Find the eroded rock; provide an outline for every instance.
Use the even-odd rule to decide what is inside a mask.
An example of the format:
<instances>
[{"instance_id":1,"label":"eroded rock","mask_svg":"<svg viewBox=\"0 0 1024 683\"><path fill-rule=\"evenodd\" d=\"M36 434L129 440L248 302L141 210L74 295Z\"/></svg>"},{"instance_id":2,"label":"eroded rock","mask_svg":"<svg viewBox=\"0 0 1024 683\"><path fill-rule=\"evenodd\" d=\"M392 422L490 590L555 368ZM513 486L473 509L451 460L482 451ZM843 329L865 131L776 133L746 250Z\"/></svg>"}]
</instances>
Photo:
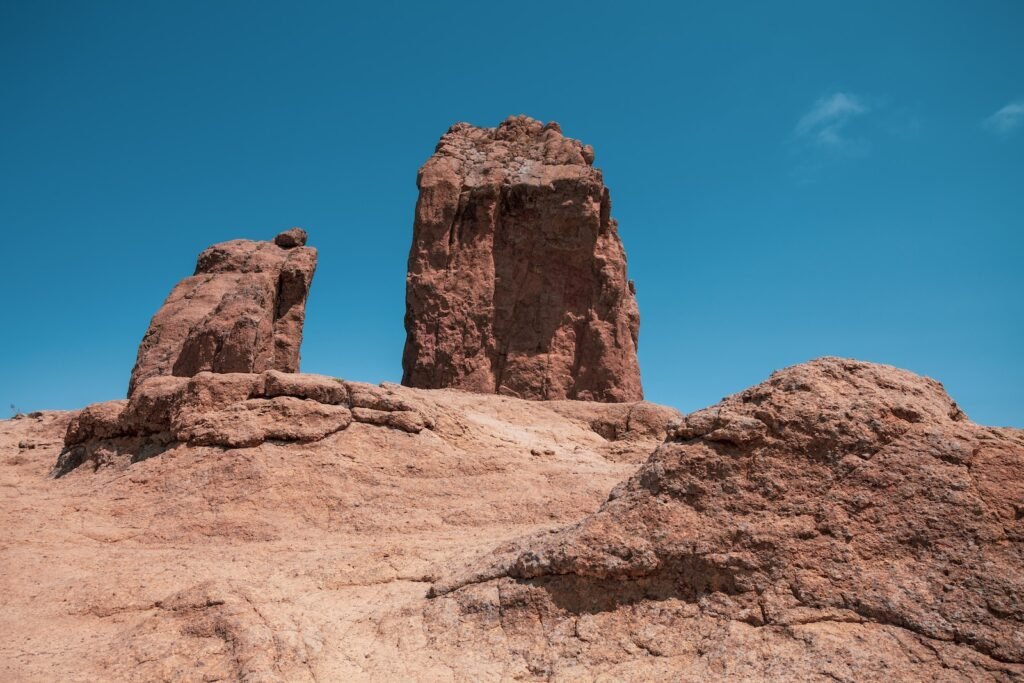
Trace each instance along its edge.
<instances>
[{"instance_id":1,"label":"eroded rock","mask_svg":"<svg viewBox=\"0 0 1024 683\"><path fill-rule=\"evenodd\" d=\"M189 378L156 375L142 382L129 399L89 405L69 421L64 448L52 473L58 477L88 462L96 467L145 459L180 444L228 448L250 448L268 441L315 442L348 427L354 421L414 433L434 427L434 418L424 406L397 396L393 389L317 375L290 374L272 370L262 373L216 373L204 371Z\"/></svg>"},{"instance_id":2,"label":"eroded rock","mask_svg":"<svg viewBox=\"0 0 1024 683\"><path fill-rule=\"evenodd\" d=\"M339 379L322 375L284 373L276 371L269 371L264 374L265 380L264 390L267 397L290 396L312 400L322 403L334 405L349 404L349 383Z\"/></svg>"},{"instance_id":3,"label":"eroded rock","mask_svg":"<svg viewBox=\"0 0 1024 683\"><path fill-rule=\"evenodd\" d=\"M211 246L199 255L194 275L177 284L154 317L140 345L128 392L130 397L142 382L150 377L166 375L188 377L203 371L223 373L259 373L272 369L293 373L298 371L306 300L317 261L316 249L305 247L305 232L296 228L280 234L273 242L235 240Z\"/></svg>"},{"instance_id":4,"label":"eroded rock","mask_svg":"<svg viewBox=\"0 0 1024 683\"><path fill-rule=\"evenodd\" d=\"M297 442L317 441L350 425L353 416L348 408L287 396L249 399L231 404L222 409L191 414L175 425L174 435L177 439L195 445L220 446L235 448L251 447L270 440Z\"/></svg>"},{"instance_id":5,"label":"eroded rock","mask_svg":"<svg viewBox=\"0 0 1024 683\"><path fill-rule=\"evenodd\" d=\"M636 352L640 320L632 282L627 279L625 256L610 209L610 198L600 171L592 166L593 149L562 135L558 125L513 116L491 130L458 123L443 136L434 154L420 170L413 242L409 257L403 385L422 388L453 388L533 399L576 399L609 402L637 401L643 398Z\"/></svg>"},{"instance_id":6,"label":"eroded rock","mask_svg":"<svg viewBox=\"0 0 1024 683\"><path fill-rule=\"evenodd\" d=\"M826 626L804 632L819 638L831 624L860 624L859 630L833 628L827 663L799 659L799 651L774 657L768 670L721 653L721 664L757 676L777 675L867 675L878 666L903 679L959 674L1007 679L1024 673L1024 506L1024 432L989 428L973 425L937 382L891 367L835 358L825 358L774 373L767 381L677 422L666 441L634 476L616 488L598 512L555 534L545 533L513 542L436 582L431 592L451 601L463 620L497 602L505 630L520 634L533 659L531 670L545 672L627 646L593 639L583 643L570 636L573 620L590 613L612 637L676 659L675 675L696 675L706 663L670 632L698 634L728 623L777 629L761 636L728 627L730 648L764 647L770 634L815 624ZM923 658L910 647L883 646L894 637L927 644ZM858 640L876 643L864 651L849 647ZM781 653L789 647L783 638L772 649ZM559 636L562 623L569 623L569 635ZM433 636L447 632L439 621Z\"/></svg>"}]
</instances>

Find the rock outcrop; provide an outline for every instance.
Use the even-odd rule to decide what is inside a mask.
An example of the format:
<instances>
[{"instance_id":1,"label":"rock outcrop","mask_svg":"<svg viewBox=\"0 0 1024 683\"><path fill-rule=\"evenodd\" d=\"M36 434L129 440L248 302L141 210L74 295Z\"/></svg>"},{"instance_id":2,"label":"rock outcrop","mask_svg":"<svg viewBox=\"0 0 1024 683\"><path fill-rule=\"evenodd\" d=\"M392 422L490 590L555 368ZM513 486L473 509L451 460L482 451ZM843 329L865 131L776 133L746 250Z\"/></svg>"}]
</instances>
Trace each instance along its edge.
<instances>
[{"instance_id":1,"label":"rock outcrop","mask_svg":"<svg viewBox=\"0 0 1024 683\"><path fill-rule=\"evenodd\" d=\"M124 405L70 412L48 412L0 422L0 597L0 681L328 681L489 680L463 668L474 660L464 652L441 660L420 627L433 567L540 529L563 526L593 511L617 482L630 475L663 439L672 409L646 404L522 400L450 390L421 390L395 385L377 387L305 375L266 373L254 377L204 373L191 378L159 377L145 381L132 397L124 420L149 437L119 436ZM180 441L157 450L161 432L182 428L181 437L211 443L210 435L231 434L249 443L249 424L194 420L185 407L210 403L204 415L254 414L250 407L283 396L304 406L298 420L274 421L274 429L333 429L343 407L353 414L349 426L312 441L317 434L285 432L251 447L206 446ZM90 455L67 476L48 478L74 416L80 424L71 431ZM406 423L402 401L435 425L416 433L378 423L389 414ZM133 437L153 451L126 448ZM193 385L187 398L176 393L181 383Z\"/></svg>"},{"instance_id":2,"label":"rock outcrop","mask_svg":"<svg viewBox=\"0 0 1024 683\"><path fill-rule=\"evenodd\" d=\"M416 433L433 426L433 419L423 407L397 396L389 387L346 381L321 375L284 373L272 370L260 374L200 372L192 377L154 376L141 383L129 399L88 405L69 421L62 451L52 474L59 477L88 462L95 468L102 465L143 460L176 445L248 448L267 442L315 442L344 429L355 421Z\"/></svg>"},{"instance_id":3,"label":"rock outcrop","mask_svg":"<svg viewBox=\"0 0 1024 683\"><path fill-rule=\"evenodd\" d=\"M465 680L784 681L1024 681L1024 431L973 425L937 383L891 367L831 358L789 368L709 409L683 417L651 404L524 400L458 391L370 385L278 372L150 378L128 400L95 405L76 413L45 413L0 423L0 523L9 538L0 548L0 591L6 599L0 625L0 667L10 680L113 678L120 680ZM45 478L56 457L66 434L61 467L81 466L65 478Z\"/></svg>"},{"instance_id":4,"label":"rock outcrop","mask_svg":"<svg viewBox=\"0 0 1024 683\"><path fill-rule=\"evenodd\" d=\"M520 652L531 674L555 679L597 670L638 680L724 678L802 680L827 677L836 680L1011 680L1024 676L1024 431L981 427L970 422L937 382L894 368L833 357L778 371L767 381L684 418L635 476L616 488L599 511L564 530L518 540L434 584L432 593L440 597L432 636L466 650L488 614L499 614L505 639L500 650ZM631 650L640 653L643 662L617 669Z\"/></svg>"},{"instance_id":5,"label":"rock outcrop","mask_svg":"<svg viewBox=\"0 0 1024 683\"><path fill-rule=\"evenodd\" d=\"M433 155L420 170L412 249L409 255L403 385L422 388L452 388L532 399L576 399L609 402L635 401L643 398L636 352L640 319L633 284L627 279L625 254L610 212L610 198L600 171L593 167L594 149L562 135L559 126L520 116L508 119L492 130L459 122L443 136Z\"/></svg>"},{"instance_id":6,"label":"rock outcrop","mask_svg":"<svg viewBox=\"0 0 1024 683\"><path fill-rule=\"evenodd\" d=\"M166 375L188 377L203 371L222 373L260 373L271 369L286 372L298 372L306 300L317 261L316 249L305 246L306 234L302 229L294 228L279 234L272 242L233 240L211 246L199 255L194 275L177 284L154 317L140 345L128 392L130 397L147 378Z\"/></svg>"}]
</instances>

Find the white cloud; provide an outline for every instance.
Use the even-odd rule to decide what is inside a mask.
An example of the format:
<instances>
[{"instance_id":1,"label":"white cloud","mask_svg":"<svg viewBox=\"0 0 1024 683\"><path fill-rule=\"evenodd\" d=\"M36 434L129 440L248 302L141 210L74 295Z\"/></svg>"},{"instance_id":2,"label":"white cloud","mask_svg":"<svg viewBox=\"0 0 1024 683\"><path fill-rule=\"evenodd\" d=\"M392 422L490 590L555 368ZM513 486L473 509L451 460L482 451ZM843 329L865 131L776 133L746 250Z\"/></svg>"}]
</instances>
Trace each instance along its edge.
<instances>
[{"instance_id":1,"label":"white cloud","mask_svg":"<svg viewBox=\"0 0 1024 683\"><path fill-rule=\"evenodd\" d=\"M983 121L983 125L990 130L1002 135L1007 135L1019 127L1024 123L1024 100L1017 100L1008 104L997 111Z\"/></svg>"},{"instance_id":2,"label":"white cloud","mask_svg":"<svg viewBox=\"0 0 1024 683\"><path fill-rule=\"evenodd\" d=\"M868 109L855 94L838 92L830 96L818 100L807 113L802 116L795 127L796 136L810 140L822 147L832 149L848 149L856 144L844 134L844 130L851 120L866 113Z\"/></svg>"}]
</instances>

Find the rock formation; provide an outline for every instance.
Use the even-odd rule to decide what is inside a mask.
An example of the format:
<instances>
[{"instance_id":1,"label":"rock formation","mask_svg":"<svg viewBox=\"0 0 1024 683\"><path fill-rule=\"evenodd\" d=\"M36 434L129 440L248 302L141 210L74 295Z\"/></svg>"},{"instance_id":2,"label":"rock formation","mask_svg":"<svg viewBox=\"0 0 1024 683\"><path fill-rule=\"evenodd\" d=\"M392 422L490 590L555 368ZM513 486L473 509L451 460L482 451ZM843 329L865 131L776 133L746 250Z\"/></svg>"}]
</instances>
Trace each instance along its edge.
<instances>
[{"instance_id":1,"label":"rock formation","mask_svg":"<svg viewBox=\"0 0 1024 683\"><path fill-rule=\"evenodd\" d=\"M643 398L636 353L640 320L632 282L627 280L625 256L610 209L610 199L600 171L593 167L594 149L562 135L559 126L520 116L508 119L492 130L458 123L443 136L435 152L420 171L412 248L409 255L403 385L424 388L453 388L533 399L576 399L609 402L635 401Z\"/></svg>"},{"instance_id":2,"label":"rock formation","mask_svg":"<svg viewBox=\"0 0 1024 683\"><path fill-rule=\"evenodd\" d=\"M546 533L511 544L435 584L432 592L455 604L438 607L435 639L473 638L475 615L501 614L506 648L522 653L534 676L575 678L574 671L630 672L629 678L716 678L873 680L1018 679L1024 672L1024 434L1020 430L987 428L972 424L938 383L895 368L835 358L826 358L775 373L768 381L685 417L636 475L615 489L600 511L555 534ZM632 648L645 651L643 668L615 669ZM717 643L703 641L714 632Z\"/></svg>"},{"instance_id":3,"label":"rock formation","mask_svg":"<svg viewBox=\"0 0 1024 683\"><path fill-rule=\"evenodd\" d=\"M157 377L142 383L130 400L72 412L48 412L0 422L0 597L0 678L5 681L328 681L453 680L449 665L461 667L464 657L431 660L438 647L424 644L420 623L433 567L536 530L567 524L596 509L611 487L629 475L665 437L666 424L678 412L646 403L616 404L570 401L529 401L448 390L418 390L396 385L378 387L314 376L269 372L258 375L202 373L191 378ZM61 478L48 478L66 434L81 447L82 464ZM406 406L434 425L417 432L404 429L416 420ZM353 415L349 426L316 438L345 422L345 409ZM481 680L470 673L456 680Z\"/></svg>"},{"instance_id":4,"label":"rock formation","mask_svg":"<svg viewBox=\"0 0 1024 683\"><path fill-rule=\"evenodd\" d=\"M120 461L138 462L179 444L245 449L268 441L312 443L346 428L355 421L416 433L433 425L433 419L417 406L396 396L390 388L311 374L292 374L271 370L261 374L201 372L192 377L154 376L139 384L129 399L88 405L69 421L64 447L52 474L59 477L88 462L95 468Z\"/></svg>"},{"instance_id":5,"label":"rock formation","mask_svg":"<svg viewBox=\"0 0 1024 683\"><path fill-rule=\"evenodd\" d=\"M154 317L140 345L128 390L129 397L147 378L166 375L189 377L203 371L222 373L260 373L271 369L297 373L307 295L316 265L317 250L305 246L306 234L302 229L294 228L278 235L273 242L234 240L211 246L200 254L194 275L177 284Z\"/></svg>"},{"instance_id":6,"label":"rock formation","mask_svg":"<svg viewBox=\"0 0 1024 683\"><path fill-rule=\"evenodd\" d=\"M891 367L830 358L782 370L767 381L686 417L652 404L521 400L503 396L343 382L332 378L275 372L149 378L128 400L98 404L74 413L43 413L0 422L0 566L0 670L8 680L472 680L1024 681L1024 431L973 425L937 383ZM46 478L61 448L58 478Z\"/></svg>"},{"instance_id":7,"label":"rock formation","mask_svg":"<svg viewBox=\"0 0 1024 683\"><path fill-rule=\"evenodd\" d=\"M62 450L51 473L58 478L86 464L95 469L106 466L123 466L149 458L180 446L234 449L257 447L267 442L309 444L324 439L349 427L353 422L387 428L413 434L436 427L439 400L398 385L385 383L379 386L314 374L284 373L272 370L260 374L201 372L192 377L156 376L143 381L128 400L117 400L88 405L68 420ZM664 438L669 421L680 414L673 409L645 402L605 405L563 401L549 402L549 413L577 422L607 442L632 442ZM610 448L605 457L616 459L617 448Z\"/></svg>"},{"instance_id":8,"label":"rock formation","mask_svg":"<svg viewBox=\"0 0 1024 683\"><path fill-rule=\"evenodd\" d=\"M267 242L232 241L204 250L194 276L176 286L143 339L127 399L94 404L74 413L37 412L0 422L0 596L0 675L5 680L635 680L1024 681L1024 431L974 425L937 382L892 367L827 357L776 372L767 381L689 415L641 401L635 353L638 315L606 193L589 149L530 119L513 118L492 131L456 125L423 170L409 280L405 382L479 392L368 384L296 372L306 297L317 259L298 228Z\"/></svg>"}]
</instances>

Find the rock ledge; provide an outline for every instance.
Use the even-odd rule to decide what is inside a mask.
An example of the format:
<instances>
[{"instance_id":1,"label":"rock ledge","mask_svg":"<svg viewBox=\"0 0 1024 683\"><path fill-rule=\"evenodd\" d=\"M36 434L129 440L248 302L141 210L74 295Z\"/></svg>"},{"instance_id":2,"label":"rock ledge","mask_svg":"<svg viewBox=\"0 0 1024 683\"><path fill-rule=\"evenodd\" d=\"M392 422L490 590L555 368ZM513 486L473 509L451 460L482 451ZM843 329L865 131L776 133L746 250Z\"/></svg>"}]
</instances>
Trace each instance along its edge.
<instances>
[{"instance_id":1,"label":"rock ledge","mask_svg":"<svg viewBox=\"0 0 1024 683\"><path fill-rule=\"evenodd\" d=\"M95 467L121 460L135 461L151 457L177 444L231 448L251 448L267 441L314 442L348 427L354 421L415 433L434 427L434 420L427 409L397 395L390 388L311 374L292 374L271 370L261 374L202 372L190 378L163 376L149 378L140 385L129 399L93 404L80 411L69 423L63 449L52 474L59 477L88 462Z\"/></svg>"}]
</instances>

